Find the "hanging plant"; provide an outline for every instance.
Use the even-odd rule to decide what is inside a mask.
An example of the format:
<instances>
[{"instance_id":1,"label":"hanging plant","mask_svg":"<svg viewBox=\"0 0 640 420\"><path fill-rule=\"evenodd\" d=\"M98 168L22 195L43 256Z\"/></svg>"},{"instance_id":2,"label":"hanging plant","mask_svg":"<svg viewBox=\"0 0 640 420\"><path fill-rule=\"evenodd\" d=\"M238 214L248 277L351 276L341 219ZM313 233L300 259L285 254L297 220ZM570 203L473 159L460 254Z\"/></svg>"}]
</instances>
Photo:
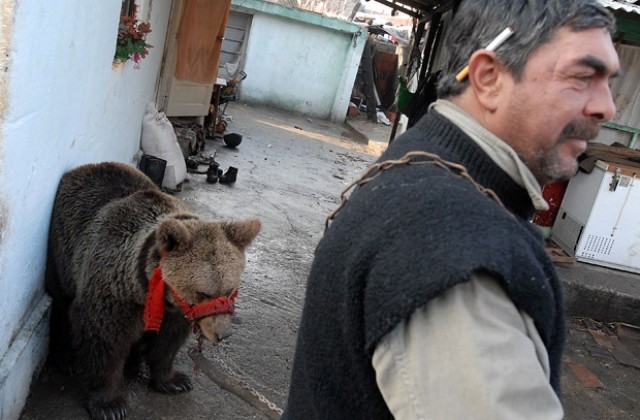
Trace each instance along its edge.
<instances>
[{"instance_id":1,"label":"hanging plant","mask_svg":"<svg viewBox=\"0 0 640 420\"><path fill-rule=\"evenodd\" d=\"M149 53L148 49L153 47L146 42L146 35L152 31L149 23L139 21L134 17L126 15L121 15L118 32L116 48L114 59L114 64L120 64L130 60L134 61L134 68L140 68L139 62Z\"/></svg>"}]
</instances>

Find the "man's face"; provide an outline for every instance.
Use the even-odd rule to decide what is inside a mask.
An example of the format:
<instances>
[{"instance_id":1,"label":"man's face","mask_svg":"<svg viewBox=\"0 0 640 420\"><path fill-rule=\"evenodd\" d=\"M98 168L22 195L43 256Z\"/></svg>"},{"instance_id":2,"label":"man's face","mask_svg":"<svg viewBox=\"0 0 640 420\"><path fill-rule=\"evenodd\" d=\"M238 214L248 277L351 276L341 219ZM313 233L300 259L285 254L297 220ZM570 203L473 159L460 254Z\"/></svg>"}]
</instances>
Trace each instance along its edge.
<instances>
[{"instance_id":1,"label":"man's face","mask_svg":"<svg viewBox=\"0 0 640 420\"><path fill-rule=\"evenodd\" d=\"M503 118L503 132L498 135L511 145L531 170L541 184L571 178L577 171L577 157L586 150L587 141L595 137L601 124L614 116L615 110L609 86L610 78L617 74L619 67L618 57L608 32L604 29L597 28L576 32L564 27L557 31L551 41L534 50L527 63L520 81L511 80L507 85Z\"/></svg>"}]
</instances>

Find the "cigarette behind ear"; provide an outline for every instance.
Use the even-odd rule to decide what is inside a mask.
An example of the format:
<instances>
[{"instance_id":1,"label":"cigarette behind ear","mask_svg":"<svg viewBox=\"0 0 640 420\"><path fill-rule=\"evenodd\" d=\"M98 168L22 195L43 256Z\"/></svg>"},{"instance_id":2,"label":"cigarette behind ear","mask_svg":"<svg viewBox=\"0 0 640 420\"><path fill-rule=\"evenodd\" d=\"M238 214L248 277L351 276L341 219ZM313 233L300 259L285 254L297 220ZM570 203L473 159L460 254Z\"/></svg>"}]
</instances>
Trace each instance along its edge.
<instances>
[{"instance_id":1,"label":"cigarette behind ear","mask_svg":"<svg viewBox=\"0 0 640 420\"><path fill-rule=\"evenodd\" d=\"M465 80L469 73L469 67L467 64L456 76L456 80L459 82Z\"/></svg>"},{"instance_id":2,"label":"cigarette behind ear","mask_svg":"<svg viewBox=\"0 0 640 420\"><path fill-rule=\"evenodd\" d=\"M491 42L485 49L489 51L494 51L508 39L514 32L514 31L511 27L507 27L493 40ZM456 76L456 81L460 82L466 79L469 73L469 67L467 64Z\"/></svg>"}]
</instances>

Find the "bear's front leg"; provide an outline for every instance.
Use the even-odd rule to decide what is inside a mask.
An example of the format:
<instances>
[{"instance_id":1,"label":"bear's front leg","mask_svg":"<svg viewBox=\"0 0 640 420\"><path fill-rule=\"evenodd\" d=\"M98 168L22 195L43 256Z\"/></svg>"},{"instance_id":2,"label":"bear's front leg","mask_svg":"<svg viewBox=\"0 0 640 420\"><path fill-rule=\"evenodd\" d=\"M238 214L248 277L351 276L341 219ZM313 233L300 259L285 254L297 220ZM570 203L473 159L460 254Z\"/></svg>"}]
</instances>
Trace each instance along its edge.
<instances>
[{"instance_id":1,"label":"bear's front leg","mask_svg":"<svg viewBox=\"0 0 640 420\"><path fill-rule=\"evenodd\" d=\"M114 397L114 395L103 390L89 391L89 395L85 405L90 414L92 420L124 420L127 416L127 404L126 400L122 394Z\"/></svg>"},{"instance_id":2,"label":"bear's front leg","mask_svg":"<svg viewBox=\"0 0 640 420\"><path fill-rule=\"evenodd\" d=\"M93 420L123 420L127 415L127 405L124 393L124 364L127 359L135 332L124 311L110 311L103 305L100 309L90 305L91 312L86 310L86 303L79 304L75 302L71 306L70 317L72 321L72 332L75 351L79 370L82 374L88 388L88 395L85 405ZM100 317L93 316L96 309L100 313Z\"/></svg>"},{"instance_id":3,"label":"bear's front leg","mask_svg":"<svg viewBox=\"0 0 640 420\"><path fill-rule=\"evenodd\" d=\"M68 314L70 303L68 299L59 298L53 300L51 307L50 328L49 359L64 373L69 376L73 376L77 372L74 353L69 349L71 341L71 327Z\"/></svg>"},{"instance_id":4,"label":"bear's front leg","mask_svg":"<svg viewBox=\"0 0 640 420\"><path fill-rule=\"evenodd\" d=\"M156 333L152 332L146 333L145 338L146 359L150 369L150 386L156 391L169 394L174 394L189 391L193 388L189 376L173 370L173 362L179 350L186 340L190 330L190 326L181 313L165 313L160 331Z\"/></svg>"},{"instance_id":5,"label":"bear's front leg","mask_svg":"<svg viewBox=\"0 0 640 420\"><path fill-rule=\"evenodd\" d=\"M85 337L86 343L79 348L79 353L90 354L91 358L79 357L82 371L88 387L88 396L86 402L86 407L90 414L92 419L121 420L127 416L127 404L124 393L124 363L128 353L123 349L119 349L104 341L99 337ZM90 353L85 353L88 349Z\"/></svg>"}]
</instances>

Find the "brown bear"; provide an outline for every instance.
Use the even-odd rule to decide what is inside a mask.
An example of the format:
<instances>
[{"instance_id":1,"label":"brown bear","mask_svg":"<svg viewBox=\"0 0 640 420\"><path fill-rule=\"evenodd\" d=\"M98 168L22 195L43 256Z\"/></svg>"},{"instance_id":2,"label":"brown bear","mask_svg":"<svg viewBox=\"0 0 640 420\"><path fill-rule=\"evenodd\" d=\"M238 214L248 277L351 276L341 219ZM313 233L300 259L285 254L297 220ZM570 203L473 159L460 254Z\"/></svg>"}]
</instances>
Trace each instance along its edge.
<instances>
[{"instance_id":1,"label":"brown bear","mask_svg":"<svg viewBox=\"0 0 640 420\"><path fill-rule=\"evenodd\" d=\"M215 343L229 334L235 299L245 263L245 249L257 235L261 227L260 220L203 221L190 211L182 201L163 192L143 173L125 164L109 162L82 166L63 175L56 195L49 234L46 289L53 299L51 326L51 351L53 359L67 365L65 369L82 374L88 389L87 408L93 419L123 419L127 409L123 388L125 373L134 372L143 360L149 366L150 387L157 391L172 394L190 390L192 386L189 377L173 370L173 360L192 328L199 329L204 337Z\"/></svg>"}]
</instances>

